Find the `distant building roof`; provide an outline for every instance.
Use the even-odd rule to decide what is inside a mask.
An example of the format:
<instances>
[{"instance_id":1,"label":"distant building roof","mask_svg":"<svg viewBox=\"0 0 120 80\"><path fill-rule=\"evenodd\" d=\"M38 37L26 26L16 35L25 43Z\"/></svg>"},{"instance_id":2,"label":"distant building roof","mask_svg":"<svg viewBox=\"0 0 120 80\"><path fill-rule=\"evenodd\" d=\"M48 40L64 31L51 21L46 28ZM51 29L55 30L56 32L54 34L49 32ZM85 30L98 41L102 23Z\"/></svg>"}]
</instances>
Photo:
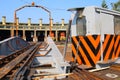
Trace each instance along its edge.
<instances>
[{"instance_id":1,"label":"distant building roof","mask_svg":"<svg viewBox=\"0 0 120 80\"><path fill-rule=\"evenodd\" d=\"M75 11L84 9L86 7L81 7L79 8L71 8L67 10L69 11Z\"/></svg>"},{"instance_id":2,"label":"distant building roof","mask_svg":"<svg viewBox=\"0 0 120 80\"><path fill-rule=\"evenodd\" d=\"M74 11L83 10L85 8L91 7L95 8L95 10L101 13L105 13L115 15L119 15L120 17L120 12L119 11L111 10L105 8L94 6L88 6L84 7L72 8L68 9L68 11Z\"/></svg>"}]
</instances>

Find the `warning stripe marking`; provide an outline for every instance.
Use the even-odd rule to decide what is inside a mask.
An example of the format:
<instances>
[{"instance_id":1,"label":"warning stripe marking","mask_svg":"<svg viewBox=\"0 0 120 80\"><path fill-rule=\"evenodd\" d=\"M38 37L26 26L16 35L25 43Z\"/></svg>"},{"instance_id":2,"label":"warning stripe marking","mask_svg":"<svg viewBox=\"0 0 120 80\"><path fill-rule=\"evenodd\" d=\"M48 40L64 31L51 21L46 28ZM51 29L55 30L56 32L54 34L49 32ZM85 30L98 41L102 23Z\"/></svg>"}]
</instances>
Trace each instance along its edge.
<instances>
[{"instance_id":1,"label":"warning stripe marking","mask_svg":"<svg viewBox=\"0 0 120 80\"><path fill-rule=\"evenodd\" d=\"M97 48L100 42L100 37L99 35L97 39L95 39L91 36L88 36L88 38L91 42L95 49Z\"/></svg>"},{"instance_id":2,"label":"warning stripe marking","mask_svg":"<svg viewBox=\"0 0 120 80\"><path fill-rule=\"evenodd\" d=\"M103 55L104 61L106 61L110 59L113 59L114 57L114 36L112 35L105 35L105 38L103 46Z\"/></svg>"},{"instance_id":3,"label":"warning stripe marking","mask_svg":"<svg viewBox=\"0 0 120 80\"><path fill-rule=\"evenodd\" d=\"M77 53L77 55L80 55L76 57L78 58L79 57L83 64L85 64L89 66L93 66L98 62L96 61L100 60L100 54L101 56L100 51L100 36L96 35L92 36L94 35L90 36L86 36L88 37L84 36L80 36L72 37L72 42L73 46L72 44L72 50L73 54Z\"/></svg>"},{"instance_id":4,"label":"warning stripe marking","mask_svg":"<svg viewBox=\"0 0 120 80\"><path fill-rule=\"evenodd\" d=\"M81 60L78 55L76 50L73 44L72 45L72 50L79 64L81 64ZM76 45L77 44L78 46L78 42L74 36L73 39Z\"/></svg>"},{"instance_id":5,"label":"warning stripe marking","mask_svg":"<svg viewBox=\"0 0 120 80\"><path fill-rule=\"evenodd\" d=\"M100 44L100 35L96 35L80 36L76 36L72 37L72 52L74 60L76 57L77 62L81 64L82 63L89 66L95 66L98 61L101 60L101 55L104 55L103 56L103 61L108 61L110 59L114 59L118 57L120 57L120 35L115 35L105 34L104 42L103 40L101 47ZM101 54L101 48L103 53L103 54Z\"/></svg>"},{"instance_id":6,"label":"warning stripe marking","mask_svg":"<svg viewBox=\"0 0 120 80\"><path fill-rule=\"evenodd\" d=\"M92 66L89 61L87 57L81 47L79 47L79 51L81 52L81 55L84 60L86 64L87 65Z\"/></svg>"},{"instance_id":7,"label":"warning stripe marking","mask_svg":"<svg viewBox=\"0 0 120 80\"><path fill-rule=\"evenodd\" d=\"M81 41L84 45L86 49L90 54L89 54L92 59L94 62L95 64L96 62L96 58L94 54L90 48L89 46L83 38Z\"/></svg>"},{"instance_id":8,"label":"warning stripe marking","mask_svg":"<svg viewBox=\"0 0 120 80\"><path fill-rule=\"evenodd\" d=\"M116 35L115 38L115 42L114 49L116 59L118 57L120 57L120 35Z\"/></svg>"}]
</instances>

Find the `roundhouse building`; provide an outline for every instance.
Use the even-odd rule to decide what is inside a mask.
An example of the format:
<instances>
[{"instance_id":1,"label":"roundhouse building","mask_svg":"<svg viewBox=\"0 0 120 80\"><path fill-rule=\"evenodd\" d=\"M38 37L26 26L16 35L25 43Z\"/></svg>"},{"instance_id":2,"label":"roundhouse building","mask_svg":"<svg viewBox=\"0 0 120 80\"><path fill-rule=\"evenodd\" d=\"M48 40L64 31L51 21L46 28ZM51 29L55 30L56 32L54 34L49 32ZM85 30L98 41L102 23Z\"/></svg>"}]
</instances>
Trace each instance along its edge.
<instances>
[{"instance_id":1,"label":"roundhouse building","mask_svg":"<svg viewBox=\"0 0 120 80\"><path fill-rule=\"evenodd\" d=\"M44 41L44 38L48 36L49 36L50 28L49 30L49 26L51 25L42 23L42 19L40 19L38 23L31 23L31 18L28 18L28 22L26 23L21 23L19 22L19 18L17 18L17 23L16 23L18 27L18 36L23 38L24 40L28 41L32 41L36 42L40 41ZM62 18L60 23L55 22L57 23L53 23L53 19L51 19L52 24L51 22L52 30L51 37L52 37L54 41L62 41L66 39L66 32L68 25L69 24L64 23L64 18L63 20ZM5 39L11 37L15 36L16 32L16 27L14 26L14 22L7 22L6 20L6 16L2 16L2 21L0 23L0 41Z\"/></svg>"}]
</instances>

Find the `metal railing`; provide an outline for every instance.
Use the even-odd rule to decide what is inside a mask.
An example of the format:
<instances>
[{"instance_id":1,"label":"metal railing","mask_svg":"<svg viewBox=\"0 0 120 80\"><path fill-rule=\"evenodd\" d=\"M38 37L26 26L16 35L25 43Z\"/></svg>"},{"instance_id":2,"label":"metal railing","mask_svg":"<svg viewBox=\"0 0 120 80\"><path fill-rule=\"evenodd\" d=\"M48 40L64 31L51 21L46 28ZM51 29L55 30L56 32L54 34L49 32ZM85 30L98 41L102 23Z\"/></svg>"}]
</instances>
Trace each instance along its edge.
<instances>
[{"instance_id":1,"label":"metal railing","mask_svg":"<svg viewBox=\"0 0 120 80\"><path fill-rule=\"evenodd\" d=\"M44 26L46 25L40 26L34 26L30 25L32 26L24 25L19 25L18 28L20 30L24 30L22 29L29 30L35 30L33 29L42 30L47 30L45 29L49 30L49 26ZM57 25L59 26L52 26L53 31L54 30L58 30L61 29L66 30L68 26L67 25L63 26ZM1 25L0 23L0 29L10 29L14 26L12 25Z\"/></svg>"}]
</instances>

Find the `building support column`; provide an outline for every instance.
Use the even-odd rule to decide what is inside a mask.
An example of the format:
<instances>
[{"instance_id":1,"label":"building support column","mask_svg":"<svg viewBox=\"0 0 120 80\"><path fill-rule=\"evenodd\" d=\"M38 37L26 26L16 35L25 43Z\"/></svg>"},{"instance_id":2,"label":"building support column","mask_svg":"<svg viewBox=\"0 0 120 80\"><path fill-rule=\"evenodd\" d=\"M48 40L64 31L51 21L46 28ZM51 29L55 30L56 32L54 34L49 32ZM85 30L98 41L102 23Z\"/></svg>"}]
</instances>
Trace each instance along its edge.
<instances>
[{"instance_id":1,"label":"building support column","mask_svg":"<svg viewBox=\"0 0 120 80\"><path fill-rule=\"evenodd\" d=\"M24 26L23 28L23 38L26 42L26 38Z\"/></svg>"},{"instance_id":2,"label":"building support column","mask_svg":"<svg viewBox=\"0 0 120 80\"><path fill-rule=\"evenodd\" d=\"M6 16L2 16L2 25L6 25Z\"/></svg>"},{"instance_id":3,"label":"building support column","mask_svg":"<svg viewBox=\"0 0 120 80\"><path fill-rule=\"evenodd\" d=\"M34 31L33 42L38 42L37 36L36 33L37 35L36 31L36 27L34 27Z\"/></svg>"},{"instance_id":4,"label":"building support column","mask_svg":"<svg viewBox=\"0 0 120 80\"><path fill-rule=\"evenodd\" d=\"M30 29L31 25L31 18L28 18L28 29Z\"/></svg>"},{"instance_id":5,"label":"building support column","mask_svg":"<svg viewBox=\"0 0 120 80\"><path fill-rule=\"evenodd\" d=\"M45 29L45 36L44 41L46 41L47 35L47 29Z\"/></svg>"},{"instance_id":6,"label":"building support column","mask_svg":"<svg viewBox=\"0 0 120 80\"><path fill-rule=\"evenodd\" d=\"M56 36L55 34L56 38L56 41L58 41L58 31L56 29Z\"/></svg>"},{"instance_id":7,"label":"building support column","mask_svg":"<svg viewBox=\"0 0 120 80\"><path fill-rule=\"evenodd\" d=\"M50 29L49 32L50 30L49 35L51 38L52 33L53 21L53 19L50 19Z\"/></svg>"},{"instance_id":8,"label":"building support column","mask_svg":"<svg viewBox=\"0 0 120 80\"><path fill-rule=\"evenodd\" d=\"M34 27L34 33L33 42L37 43L35 42L39 41L37 40L36 31L36 27Z\"/></svg>"},{"instance_id":9,"label":"building support column","mask_svg":"<svg viewBox=\"0 0 120 80\"><path fill-rule=\"evenodd\" d=\"M14 37L14 27L12 25L11 30L11 37Z\"/></svg>"},{"instance_id":10,"label":"building support column","mask_svg":"<svg viewBox=\"0 0 120 80\"><path fill-rule=\"evenodd\" d=\"M62 19L62 22L61 25L62 23L61 28L65 27L64 26L64 19Z\"/></svg>"},{"instance_id":11,"label":"building support column","mask_svg":"<svg viewBox=\"0 0 120 80\"><path fill-rule=\"evenodd\" d=\"M41 30L42 27L42 19L40 19L39 24Z\"/></svg>"}]
</instances>

